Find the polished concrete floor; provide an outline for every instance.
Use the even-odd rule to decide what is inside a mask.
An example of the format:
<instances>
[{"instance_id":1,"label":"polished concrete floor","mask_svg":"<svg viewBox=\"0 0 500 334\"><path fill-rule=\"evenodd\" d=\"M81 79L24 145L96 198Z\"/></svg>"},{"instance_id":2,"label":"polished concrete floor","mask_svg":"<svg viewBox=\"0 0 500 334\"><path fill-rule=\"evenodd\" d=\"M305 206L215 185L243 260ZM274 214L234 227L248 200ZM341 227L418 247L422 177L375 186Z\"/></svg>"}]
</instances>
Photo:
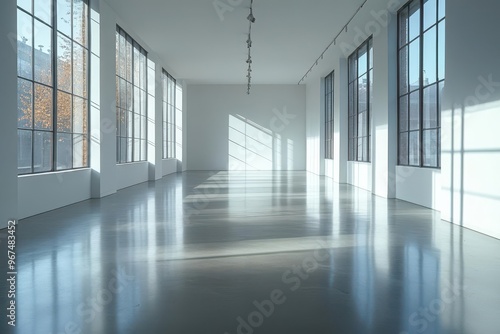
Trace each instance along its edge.
<instances>
[{"instance_id":1,"label":"polished concrete floor","mask_svg":"<svg viewBox=\"0 0 500 334\"><path fill-rule=\"evenodd\" d=\"M500 334L500 241L441 221L438 213L402 201L381 199L355 187L334 184L326 179L302 172L189 172L132 187L100 200L90 200L21 221L18 230L18 263L17 324L14 333L58 334L62 333L275 334L374 334L445 333ZM6 297L3 292L0 298L4 306Z\"/></svg>"}]
</instances>

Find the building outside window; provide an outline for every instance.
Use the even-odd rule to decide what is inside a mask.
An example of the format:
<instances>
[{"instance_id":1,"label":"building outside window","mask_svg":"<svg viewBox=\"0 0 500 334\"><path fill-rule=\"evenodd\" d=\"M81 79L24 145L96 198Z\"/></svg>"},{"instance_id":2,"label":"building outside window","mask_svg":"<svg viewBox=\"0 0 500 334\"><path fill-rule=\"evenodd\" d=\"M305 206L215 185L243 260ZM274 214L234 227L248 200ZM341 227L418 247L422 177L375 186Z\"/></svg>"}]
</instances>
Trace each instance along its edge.
<instances>
[{"instance_id":1,"label":"building outside window","mask_svg":"<svg viewBox=\"0 0 500 334\"><path fill-rule=\"evenodd\" d=\"M445 74L445 0L411 0L398 12L398 68L399 76L398 94L399 98L398 107L398 165L440 168L440 147L441 125L440 113L441 97L444 86Z\"/></svg>"},{"instance_id":2,"label":"building outside window","mask_svg":"<svg viewBox=\"0 0 500 334\"><path fill-rule=\"evenodd\" d=\"M88 0L47 0L43 1L17 0L17 42L18 102L18 174L29 174L89 167L89 113L88 109L89 37L89 11Z\"/></svg>"},{"instance_id":3,"label":"building outside window","mask_svg":"<svg viewBox=\"0 0 500 334\"><path fill-rule=\"evenodd\" d=\"M372 38L370 37L355 51L351 55L348 60L349 73L348 100L348 135L349 139L348 144L348 161L370 162L371 117L372 101L373 71L373 47Z\"/></svg>"},{"instance_id":4,"label":"building outside window","mask_svg":"<svg viewBox=\"0 0 500 334\"><path fill-rule=\"evenodd\" d=\"M147 52L122 29L117 26L116 37L116 95L117 129L117 163L121 163L120 164L147 160Z\"/></svg>"},{"instance_id":5,"label":"building outside window","mask_svg":"<svg viewBox=\"0 0 500 334\"><path fill-rule=\"evenodd\" d=\"M334 155L334 72L331 72L325 79L325 159L333 159Z\"/></svg>"}]
</instances>

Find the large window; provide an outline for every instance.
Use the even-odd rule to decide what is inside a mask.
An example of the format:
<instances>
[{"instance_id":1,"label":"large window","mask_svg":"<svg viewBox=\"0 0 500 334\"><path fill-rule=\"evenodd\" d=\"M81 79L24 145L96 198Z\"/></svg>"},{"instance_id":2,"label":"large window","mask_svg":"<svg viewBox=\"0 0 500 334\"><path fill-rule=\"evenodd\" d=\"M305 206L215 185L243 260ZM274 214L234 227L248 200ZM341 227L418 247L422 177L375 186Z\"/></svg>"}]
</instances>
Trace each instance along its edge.
<instances>
[{"instance_id":1,"label":"large window","mask_svg":"<svg viewBox=\"0 0 500 334\"><path fill-rule=\"evenodd\" d=\"M147 54L145 50L126 33L119 27L117 27L116 38L116 97L117 119L117 163L126 163L144 161L147 159Z\"/></svg>"},{"instance_id":2,"label":"large window","mask_svg":"<svg viewBox=\"0 0 500 334\"><path fill-rule=\"evenodd\" d=\"M398 109L399 145L398 161L401 165L440 168L440 113L441 93L444 87L445 61L445 0L412 0L398 12L399 74L399 105Z\"/></svg>"},{"instance_id":3,"label":"large window","mask_svg":"<svg viewBox=\"0 0 500 334\"><path fill-rule=\"evenodd\" d=\"M333 159L334 155L334 106L333 108L334 100L334 71L325 78L325 159Z\"/></svg>"},{"instance_id":4,"label":"large window","mask_svg":"<svg viewBox=\"0 0 500 334\"><path fill-rule=\"evenodd\" d=\"M17 18L18 22L17 58L18 82L18 174L37 173L88 167L89 152L88 147L88 126L89 122L88 103L88 29L89 11L88 0L18 0Z\"/></svg>"},{"instance_id":5,"label":"large window","mask_svg":"<svg viewBox=\"0 0 500 334\"><path fill-rule=\"evenodd\" d=\"M176 101L176 82L174 78L163 69L163 159L171 158L175 158L176 148L175 138L176 138L175 128L176 120L176 111L175 107Z\"/></svg>"},{"instance_id":6,"label":"large window","mask_svg":"<svg viewBox=\"0 0 500 334\"><path fill-rule=\"evenodd\" d=\"M176 81L176 87L175 110L175 146L176 144L175 157L181 162L183 158L182 146L183 134L183 118L182 114L183 106L183 88L179 81Z\"/></svg>"},{"instance_id":7,"label":"large window","mask_svg":"<svg viewBox=\"0 0 500 334\"><path fill-rule=\"evenodd\" d=\"M371 136L370 123L372 99L373 69L373 50L372 39L371 37L361 45L348 59L349 73L349 88L348 97L349 105L348 134L349 138L348 145L348 155L349 161L370 162L370 140Z\"/></svg>"},{"instance_id":8,"label":"large window","mask_svg":"<svg viewBox=\"0 0 500 334\"><path fill-rule=\"evenodd\" d=\"M162 80L163 84L163 158L167 159L171 158L174 159L182 160L182 105L183 95L182 85L178 82L167 72L163 70Z\"/></svg>"}]
</instances>

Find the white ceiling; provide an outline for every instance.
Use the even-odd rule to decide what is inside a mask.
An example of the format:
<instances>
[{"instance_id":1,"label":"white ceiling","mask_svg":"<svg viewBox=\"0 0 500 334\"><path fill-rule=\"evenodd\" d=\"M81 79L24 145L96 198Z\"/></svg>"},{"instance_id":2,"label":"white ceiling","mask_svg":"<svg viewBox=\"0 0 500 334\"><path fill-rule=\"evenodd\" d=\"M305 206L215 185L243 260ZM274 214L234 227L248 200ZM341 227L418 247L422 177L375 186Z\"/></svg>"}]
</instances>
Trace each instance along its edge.
<instances>
[{"instance_id":1,"label":"white ceiling","mask_svg":"<svg viewBox=\"0 0 500 334\"><path fill-rule=\"evenodd\" d=\"M110 5L127 24L163 61L179 79L185 79L189 83L230 84L246 84L247 56L246 42L249 24L246 18L249 12L250 0L188 0L106 0ZM254 0L254 14L256 21L252 28L253 45L252 50L252 82L256 84L296 84L363 1L359 0ZM222 21L214 6L216 2L227 4L241 4L224 13Z\"/></svg>"}]
</instances>

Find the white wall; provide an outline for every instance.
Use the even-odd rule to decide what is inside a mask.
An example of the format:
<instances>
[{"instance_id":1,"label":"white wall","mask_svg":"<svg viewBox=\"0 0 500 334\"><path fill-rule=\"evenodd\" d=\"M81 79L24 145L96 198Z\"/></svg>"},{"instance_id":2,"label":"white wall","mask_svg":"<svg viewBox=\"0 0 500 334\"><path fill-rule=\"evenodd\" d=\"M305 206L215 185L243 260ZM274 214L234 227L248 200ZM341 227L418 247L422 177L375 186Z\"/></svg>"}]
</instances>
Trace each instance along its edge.
<instances>
[{"instance_id":1,"label":"white wall","mask_svg":"<svg viewBox=\"0 0 500 334\"><path fill-rule=\"evenodd\" d=\"M457 0L448 4L447 12L446 71L445 104L442 116L442 182L443 186L442 217L459 225L500 238L500 177L498 172L500 164L500 139L498 128L500 121L500 45L498 41L500 2L493 0L480 0L472 2L461 0Z\"/></svg>"},{"instance_id":2,"label":"white wall","mask_svg":"<svg viewBox=\"0 0 500 334\"><path fill-rule=\"evenodd\" d=\"M20 176L18 180L18 195L19 207L18 218L21 219L68 205L91 198L90 197L91 189L91 169L83 169L79 170L51 173L47 173L36 175L32 175Z\"/></svg>"},{"instance_id":3,"label":"white wall","mask_svg":"<svg viewBox=\"0 0 500 334\"><path fill-rule=\"evenodd\" d=\"M409 167L403 166L396 166L396 183L397 181L396 197L400 199L433 209L437 209L441 207L441 171L438 169Z\"/></svg>"},{"instance_id":4,"label":"white wall","mask_svg":"<svg viewBox=\"0 0 500 334\"><path fill-rule=\"evenodd\" d=\"M188 105L187 120L189 126L187 138L187 170L306 170L305 130L305 87L297 85L253 85L251 95L246 95L246 85L189 85L187 91L187 101Z\"/></svg>"},{"instance_id":5,"label":"white wall","mask_svg":"<svg viewBox=\"0 0 500 334\"><path fill-rule=\"evenodd\" d=\"M2 9L0 12L0 46L0 71L1 75L0 86L0 169L0 228L5 228L9 219L17 219L17 139L17 112L17 81L16 34L15 34L17 23L15 12L16 10L16 0L7 0L2 2Z\"/></svg>"},{"instance_id":6,"label":"white wall","mask_svg":"<svg viewBox=\"0 0 500 334\"><path fill-rule=\"evenodd\" d=\"M324 133L324 126L319 125L324 123L324 112L317 112L324 109L324 100L322 97L322 88L324 84L324 80L317 79L312 81L306 87L306 129L307 171L319 175L324 175L325 164L324 153Z\"/></svg>"}]
</instances>

